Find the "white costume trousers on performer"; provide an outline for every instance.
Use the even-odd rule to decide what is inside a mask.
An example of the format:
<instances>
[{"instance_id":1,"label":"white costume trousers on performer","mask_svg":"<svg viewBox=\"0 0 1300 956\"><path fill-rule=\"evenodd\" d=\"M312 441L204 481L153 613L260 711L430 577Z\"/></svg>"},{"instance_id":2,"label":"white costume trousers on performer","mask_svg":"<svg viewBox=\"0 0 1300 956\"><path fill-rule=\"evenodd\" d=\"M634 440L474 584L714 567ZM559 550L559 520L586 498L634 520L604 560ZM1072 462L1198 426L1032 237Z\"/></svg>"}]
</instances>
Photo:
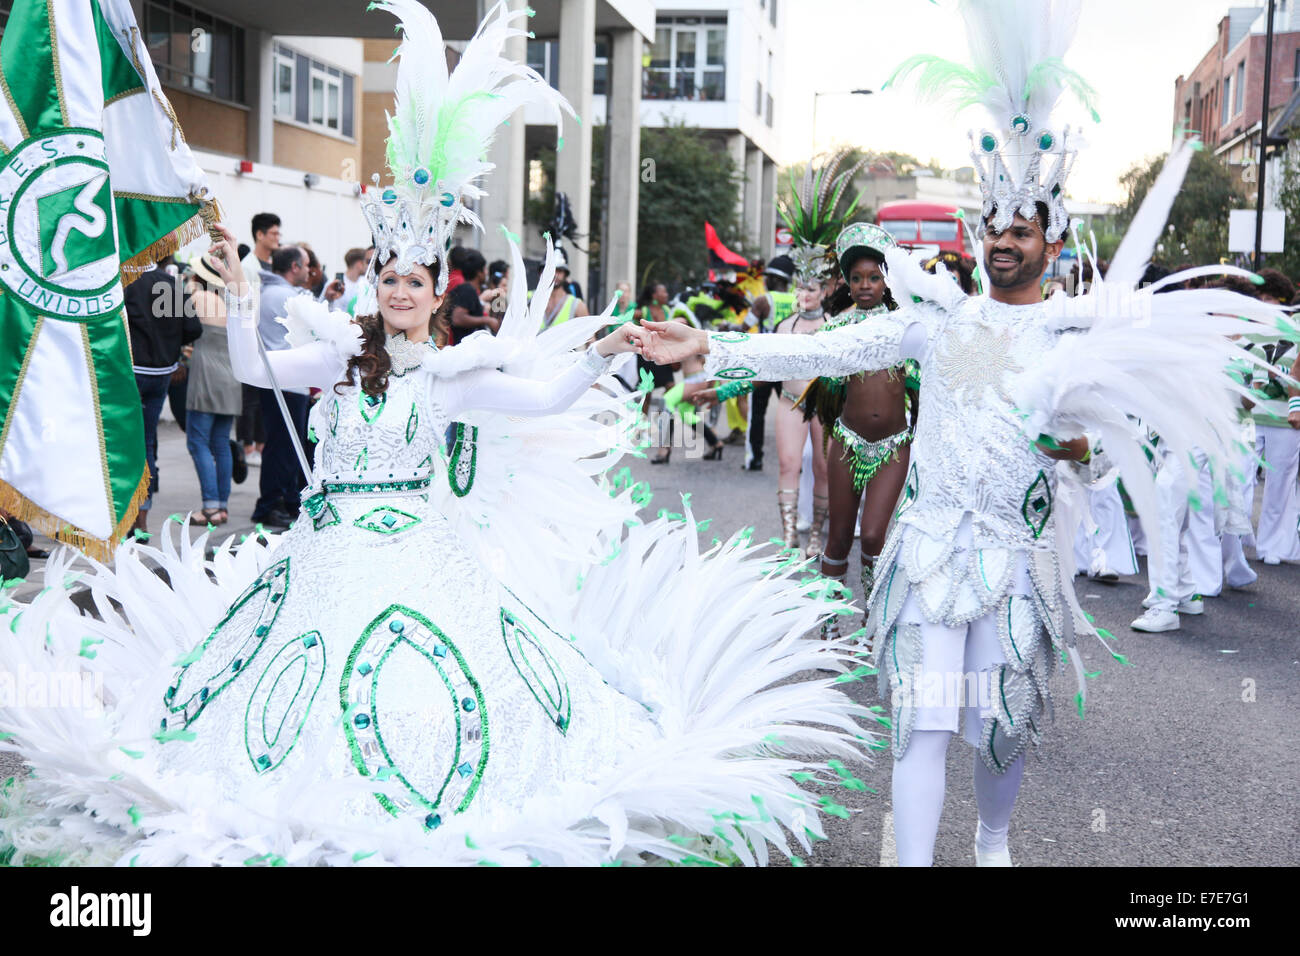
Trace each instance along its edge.
<instances>
[{"instance_id":1,"label":"white costume trousers on performer","mask_svg":"<svg viewBox=\"0 0 1300 956\"><path fill-rule=\"evenodd\" d=\"M1244 545L1254 544L1253 535L1225 532L1221 537L1221 548L1223 577L1230 588L1244 588L1257 581L1257 574L1248 564L1244 551ZM1253 452L1246 452L1237 465L1244 481L1238 482L1234 480L1229 483L1228 493L1237 499L1231 504L1237 513L1237 518L1245 525L1249 525L1252 517L1256 482L1256 470Z\"/></svg>"},{"instance_id":2,"label":"white costume trousers on performer","mask_svg":"<svg viewBox=\"0 0 1300 956\"><path fill-rule=\"evenodd\" d=\"M1257 556L1267 563L1277 563L1283 560L1300 560L1300 535L1297 531L1297 521L1300 516L1300 497L1297 493L1297 474L1300 469L1300 431L1291 428L1260 425L1257 431L1257 450L1265 465L1264 490L1256 538Z\"/></svg>"},{"instance_id":3,"label":"white costume trousers on performer","mask_svg":"<svg viewBox=\"0 0 1300 956\"><path fill-rule=\"evenodd\" d=\"M1156 485L1159 496L1161 537L1159 553L1151 553L1148 563L1149 593L1145 605L1158 610L1176 612L1180 604L1189 600L1205 586L1212 595L1219 594L1223 574L1221 547L1214 533L1213 488L1207 469L1201 466L1197 489L1202 505L1199 510L1192 509L1182 486L1185 465L1175 459L1165 458L1157 472Z\"/></svg>"},{"instance_id":4,"label":"white costume trousers on performer","mask_svg":"<svg viewBox=\"0 0 1300 956\"><path fill-rule=\"evenodd\" d=\"M1139 573L1133 542L1117 485L1112 483L1104 488L1091 490L1088 495L1090 515L1085 515L1075 535L1075 558L1077 570L1084 572L1100 571L1098 557L1103 557L1105 566L1121 575L1133 575Z\"/></svg>"},{"instance_id":5,"label":"white costume trousers on performer","mask_svg":"<svg viewBox=\"0 0 1300 956\"><path fill-rule=\"evenodd\" d=\"M903 691L915 695L917 716L906 752L895 761L891 789L899 866L930 866L945 793L945 757L948 743L960 728L969 744L978 746L984 718L992 714L993 683L1005 660L999 640L995 611L959 627L926 621L914 593L909 596L898 617L901 624L920 624L923 643L922 663L906 680ZM1008 826L1023 772L1024 754L1016 758L1002 775L994 775L985 767L977 752L974 758L974 783L980 819L978 839L982 852L1005 850ZM1023 555L1015 572L1014 594L1029 596L1033 589ZM971 542L969 515L958 534L957 550L967 550Z\"/></svg>"}]
</instances>

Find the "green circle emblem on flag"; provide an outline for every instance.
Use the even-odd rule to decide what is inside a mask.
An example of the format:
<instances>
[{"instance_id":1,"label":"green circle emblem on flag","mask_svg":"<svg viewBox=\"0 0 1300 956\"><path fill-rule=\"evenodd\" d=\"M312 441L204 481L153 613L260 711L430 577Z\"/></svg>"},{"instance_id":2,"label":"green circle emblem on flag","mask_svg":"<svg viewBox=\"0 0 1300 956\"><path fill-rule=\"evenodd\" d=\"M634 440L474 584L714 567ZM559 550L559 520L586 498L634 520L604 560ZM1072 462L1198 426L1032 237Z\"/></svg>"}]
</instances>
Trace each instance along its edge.
<instances>
[{"instance_id":1,"label":"green circle emblem on flag","mask_svg":"<svg viewBox=\"0 0 1300 956\"><path fill-rule=\"evenodd\" d=\"M0 169L0 283L36 311L57 318L84 322L119 308L122 303L113 202L104 142L100 133L85 129L71 129L30 138L12 151Z\"/></svg>"}]
</instances>

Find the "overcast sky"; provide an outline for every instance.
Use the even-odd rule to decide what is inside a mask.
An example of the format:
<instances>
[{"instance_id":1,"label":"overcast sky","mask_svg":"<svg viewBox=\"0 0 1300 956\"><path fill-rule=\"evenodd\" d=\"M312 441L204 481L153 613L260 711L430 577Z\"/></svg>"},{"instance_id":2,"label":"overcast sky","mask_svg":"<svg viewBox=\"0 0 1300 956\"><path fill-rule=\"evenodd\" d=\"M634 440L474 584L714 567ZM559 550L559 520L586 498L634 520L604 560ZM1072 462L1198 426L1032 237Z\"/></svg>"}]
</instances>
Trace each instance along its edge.
<instances>
[{"instance_id":1,"label":"overcast sky","mask_svg":"<svg viewBox=\"0 0 1300 956\"><path fill-rule=\"evenodd\" d=\"M872 96L821 96L815 137L822 152L837 144L906 151L924 161L935 158L948 168L970 164L967 130L984 122L978 108L954 117L947 107L918 105L911 86L879 92L883 83L902 60L915 53L933 53L968 63L962 23L952 0L937 6L923 0L799 0L791 2L786 41L787 114L780 138L780 163L800 162L813 153L813 94L867 88L878 91ZM1085 0L1083 18L1068 62L1096 88L1101 124L1093 123L1071 98L1064 114L1075 126L1086 119L1088 147L1082 151L1069 182L1070 193L1081 200L1116 201L1124 196L1117 180L1133 163L1167 151L1172 133L1174 82L1179 74L1189 74L1215 41L1217 21L1225 15L1234 0ZM1291 65L1275 62L1275 81L1290 82ZM1235 0L1238 6L1262 6L1262 0Z\"/></svg>"}]
</instances>

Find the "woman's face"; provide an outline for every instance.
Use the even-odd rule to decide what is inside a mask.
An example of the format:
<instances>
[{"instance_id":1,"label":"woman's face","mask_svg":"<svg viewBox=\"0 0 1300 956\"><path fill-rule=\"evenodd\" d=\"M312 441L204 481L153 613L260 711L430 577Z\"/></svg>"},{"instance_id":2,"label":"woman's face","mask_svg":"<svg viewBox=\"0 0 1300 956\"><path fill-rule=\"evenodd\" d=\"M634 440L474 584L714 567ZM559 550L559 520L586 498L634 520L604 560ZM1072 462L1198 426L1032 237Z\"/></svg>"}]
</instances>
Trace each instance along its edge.
<instances>
[{"instance_id":1,"label":"woman's face","mask_svg":"<svg viewBox=\"0 0 1300 956\"><path fill-rule=\"evenodd\" d=\"M417 263L408 275L399 275L394 262L386 265L380 270L377 294L380 314L389 333L418 331L427 335L431 318L442 303L444 297L435 295L432 275L426 267Z\"/></svg>"},{"instance_id":2,"label":"woman's face","mask_svg":"<svg viewBox=\"0 0 1300 956\"><path fill-rule=\"evenodd\" d=\"M867 310L880 305L883 300L886 289L886 285L881 265L870 258L863 256L855 262L848 277L850 292L856 306L860 309Z\"/></svg>"},{"instance_id":3,"label":"woman's face","mask_svg":"<svg viewBox=\"0 0 1300 956\"><path fill-rule=\"evenodd\" d=\"M665 285L660 284L655 287L653 297L653 301L661 305L666 305L669 300L668 290Z\"/></svg>"},{"instance_id":4,"label":"woman's face","mask_svg":"<svg viewBox=\"0 0 1300 956\"><path fill-rule=\"evenodd\" d=\"M822 284L815 282L806 282L799 285L796 292L798 309L802 312L812 312L821 306L822 298Z\"/></svg>"}]
</instances>

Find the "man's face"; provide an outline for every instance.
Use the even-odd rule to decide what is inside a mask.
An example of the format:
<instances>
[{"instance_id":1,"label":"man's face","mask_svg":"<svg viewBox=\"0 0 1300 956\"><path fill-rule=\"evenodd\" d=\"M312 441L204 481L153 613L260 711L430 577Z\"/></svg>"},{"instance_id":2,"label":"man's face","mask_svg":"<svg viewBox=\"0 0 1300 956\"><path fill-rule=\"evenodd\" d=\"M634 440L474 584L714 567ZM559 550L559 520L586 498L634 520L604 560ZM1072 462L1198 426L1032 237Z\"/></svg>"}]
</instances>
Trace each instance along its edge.
<instances>
[{"instance_id":1,"label":"man's face","mask_svg":"<svg viewBox=\"0 0 1300 956\"><path fill-rule=\"evenodd\" d=\"M309 286L309 282L310 274L308 266L308 258L305 252L303 252L298 262L286 277L290 284L296 287L305 288Z\"/></svg>"},{"instance_id":2,"label":"man's face","mask_svg":"<svg viewBox=\"0 0 1300 956\"><path fill-rule=\"evenodd\" d=\"M315 287L323 277L319 262L307 266L307 279L305 284L309 287Z\"/></svg>"},{"instance_id":3,"label":"man's face","mask_svg":"<svg viewBox=\"0 0 1300 956\"><path fill-rule=\"evenodd\" d=\"M1019 289L1029 285L1037 285L1051 261L1059 255L1062 242L1048 243L1038 222L1017 215L1005 231L998 233L987 227L983 242L986 267L990 283L993 287L1004 290Z\"/></svg>"},{"instance_id":4,"label":"man's face","mask_svg":"<svg viewBox=\"0 0 1300 956\"><path fill-rule=\"evenodd\" d=\"M255 243L259 243L269 250L273 250L278 249L281 243L281 233L280 226L276 225L263 232L258 234L255 238Z\"/></svg>"}]
</instances>

